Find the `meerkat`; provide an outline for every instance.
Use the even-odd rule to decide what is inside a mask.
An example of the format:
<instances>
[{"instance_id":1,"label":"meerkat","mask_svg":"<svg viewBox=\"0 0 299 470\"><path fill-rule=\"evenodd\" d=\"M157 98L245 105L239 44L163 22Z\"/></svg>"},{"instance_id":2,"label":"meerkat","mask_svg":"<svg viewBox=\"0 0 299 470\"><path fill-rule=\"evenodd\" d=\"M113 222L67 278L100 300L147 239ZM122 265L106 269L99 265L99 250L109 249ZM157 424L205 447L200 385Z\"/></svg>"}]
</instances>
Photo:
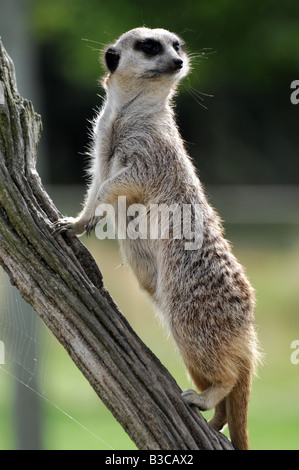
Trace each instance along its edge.
<instances>
[{"instance_id":1,"label":"meerkat","mask_svg":"<svg viewBox=\"0 0 299 470\"><path fill-rule=\"evenodd\" d=\"M71 236L90 233L99 221L95 211L99 204L110 204L116 207L118 196L125 196L127 205L141 203L147 207L151 204L187 204L200 209L202 237L200 246L194 250L186 249L184 238L152 239L119 239L122 255L137 277L141 288L147 292L162 315L176 343L191 378L200 393L189 389L182 393L182 398L187 404L196 406L202 411L215 408L215 413L209 424L219 431L228 423L232 444L237 449L249 449L247 425L248 405L253 374L259 357L257 337L254 325L255 295L243 269L233 254L229 243L224 237L222 225L218 215L208 202L203 189L176 125L172 103L179 81L189 73L190 63L182 38L164 29L150 29L143 27L134 29L124 34L104 51L103 60L107 73L103 81L106 99L94 122L92 156L90 171L91 179L83 209L76 218L64 217L55 224L56 233L66 232Z\"/></svg>"}]
</instances>

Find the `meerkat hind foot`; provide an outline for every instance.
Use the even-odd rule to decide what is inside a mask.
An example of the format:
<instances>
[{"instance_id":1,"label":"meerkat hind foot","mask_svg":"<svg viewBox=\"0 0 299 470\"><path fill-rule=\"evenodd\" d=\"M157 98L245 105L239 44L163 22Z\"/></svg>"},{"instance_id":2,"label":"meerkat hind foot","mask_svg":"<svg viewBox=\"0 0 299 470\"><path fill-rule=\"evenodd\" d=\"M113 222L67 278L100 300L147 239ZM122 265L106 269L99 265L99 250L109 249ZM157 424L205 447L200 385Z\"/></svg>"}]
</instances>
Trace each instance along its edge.
<instances>
[{"instance_id":1,"label":"meerkat hind foot","mask_svg":"<svg viewBox=\"0 0 299 470\"><path fill-rule=\"evenodd\" d=\"M205 411L209 409L206 402L205 396L201 395L203 394L198 394L195 390L191 389L188 389L183 392L182 392L181 396L185 403L189 404L190 405L194 405L198 407L201 411Z\"/></svg>"},{"instance_id":2,"label":"meerkat hind foot","mask_svg":"<svg viewBox=\"0 0 299 470\"><path fill-rule=\"evenodd\" d=\"M226 386L212 385L199 394L195 390L190 389L185 390L181 395L184 401L189 404L195 405L202 411L206 411L216 407L217 415L217 419L220 414L224 414L224 406L218 406L225 398L228 394L231 389L231 386Z\"/></svg>"},{"instance_id":3,"label":"meerkat hind foot","mask_svg":"<svg viewBox=\"0 0 299 470\"><path fill-rule=\"evenodd\" d=\"M226 420L222 421L215 420L215 418L214 417L209 420L208 421L209 426L215 430L218 431L222 431L225 427L227 423L227 421Z\"/></svg>"}]
</instances>

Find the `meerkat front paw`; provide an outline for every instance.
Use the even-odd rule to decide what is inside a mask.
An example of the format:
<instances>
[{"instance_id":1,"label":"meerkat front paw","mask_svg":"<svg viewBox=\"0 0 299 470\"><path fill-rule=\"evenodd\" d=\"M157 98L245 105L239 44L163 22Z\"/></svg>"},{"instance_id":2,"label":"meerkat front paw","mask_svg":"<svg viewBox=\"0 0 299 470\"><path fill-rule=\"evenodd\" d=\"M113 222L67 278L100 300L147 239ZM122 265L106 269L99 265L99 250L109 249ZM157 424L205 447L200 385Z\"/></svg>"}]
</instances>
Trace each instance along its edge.
<instances>
[{"instance_id":1,"label":"meerkat front paw","mask_svg":"<svg viewBox=\"0 0 299 470\"><path fill-rule=\"evenodd\" d=\"M185 403L189 404L190 405L194 405L198 407L201 411L206 411L208 408L205 397L201 395L203 394L198 394L195 390L189 389L188 389L183 392L182 392L181 396Z\"/></svg>"},{"instance_id":2,"label":"meerkat front paw","mask_svg":"<svg viewBox=\"0 0 299 470\"><path fill-rule=\"evenodd\" d=\"M53 229L54 227L53 234L57 235L63 232L67 232L70 236L74 236L79 235L84 233L85 229L85 224L79 219L71 217L65 217L60 219L53 224Z\"/></svg>"}]
</instances>

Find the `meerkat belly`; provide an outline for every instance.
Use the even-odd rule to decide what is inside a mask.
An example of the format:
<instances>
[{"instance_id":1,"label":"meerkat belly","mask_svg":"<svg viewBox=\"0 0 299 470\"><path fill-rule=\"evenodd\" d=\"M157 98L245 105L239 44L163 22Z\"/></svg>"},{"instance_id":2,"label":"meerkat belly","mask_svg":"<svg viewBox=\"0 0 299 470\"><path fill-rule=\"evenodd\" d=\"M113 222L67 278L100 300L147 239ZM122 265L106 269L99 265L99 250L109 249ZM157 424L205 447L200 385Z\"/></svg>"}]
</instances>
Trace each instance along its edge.
<instances>
[{"instance_id":1,"label":"meerkat belly","mask_svg":"<svg viewBox=\"0 0 299 470\"><path fill-rule=\"evenodd\" d=\"M124 240L119 240L122 256L125 262L129 264L137 279L141 288L146 291L152 296L155 294L157 286L157 272L155 256L151 240L144 240L140 239L132 240L127 238Z\"/></svg>"}]
</instances>

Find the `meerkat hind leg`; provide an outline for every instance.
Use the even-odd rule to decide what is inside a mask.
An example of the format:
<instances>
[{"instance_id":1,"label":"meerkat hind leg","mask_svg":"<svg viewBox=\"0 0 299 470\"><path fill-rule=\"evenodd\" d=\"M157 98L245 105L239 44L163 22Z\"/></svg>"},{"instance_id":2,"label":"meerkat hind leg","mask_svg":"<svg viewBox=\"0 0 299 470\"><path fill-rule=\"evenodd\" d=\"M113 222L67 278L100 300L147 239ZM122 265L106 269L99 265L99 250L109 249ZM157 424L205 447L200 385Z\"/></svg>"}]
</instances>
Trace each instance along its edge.
<instances>
[{"instance_id":1,"label":"meerkat hind leg","mask_svg":"<svg viewBox=\"0 0 299 470\"><path fill-rule=\"evenodd\" d=\"M224 398L217 406L216 404L214 416L208 421L209 425L214 429L220 432L227 423L226 406L226 398Z\"/></svg>"}]
</instances>

